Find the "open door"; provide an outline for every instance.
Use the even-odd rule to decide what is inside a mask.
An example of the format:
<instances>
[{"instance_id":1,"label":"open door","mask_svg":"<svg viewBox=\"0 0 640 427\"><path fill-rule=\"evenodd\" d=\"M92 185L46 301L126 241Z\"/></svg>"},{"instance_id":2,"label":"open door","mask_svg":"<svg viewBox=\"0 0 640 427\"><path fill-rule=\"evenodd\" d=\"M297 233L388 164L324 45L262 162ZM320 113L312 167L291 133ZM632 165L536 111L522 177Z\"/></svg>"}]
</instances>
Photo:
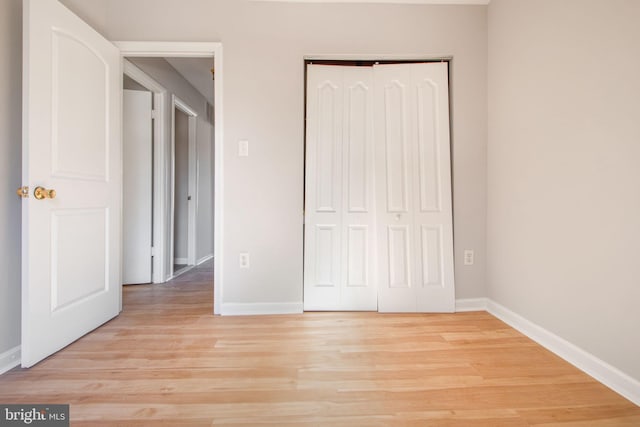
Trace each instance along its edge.
<instances>
[{"instance_id":1,"label":"open door","mask_svg":"<svg viewBox=\"0 0 640 427\"><path fill-rule=\"evenodd\" d=\"M152 282L152 210L153 178L152 161L152 130L153 126L152 111L152 95L151 91L131 90L123 90L123 165L124 169L123 204L123 265L122 284L144 284Z\"/></svg>"},{"instance_id":2,"label":"open door","mask_svg":"<svg viewBox=\"0 0 640 427\"><path fill-rule=\"evenodd\" d=\"M24 0L23 127L23 168L22 269L22 367L29 367L77 339L117 315L120 307L121 175L121 67L119 50L56 0Z\"/></svg>"}]
</instances>

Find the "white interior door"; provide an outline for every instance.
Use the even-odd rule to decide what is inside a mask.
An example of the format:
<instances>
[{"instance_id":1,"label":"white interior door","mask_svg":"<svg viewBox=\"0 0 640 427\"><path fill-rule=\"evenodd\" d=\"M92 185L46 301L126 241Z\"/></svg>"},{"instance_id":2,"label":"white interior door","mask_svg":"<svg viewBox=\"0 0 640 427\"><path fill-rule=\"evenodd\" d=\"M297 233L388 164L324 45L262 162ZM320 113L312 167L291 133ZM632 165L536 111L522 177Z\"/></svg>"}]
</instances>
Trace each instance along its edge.
<instances>
[{"instance_id":1,"label":"white interior door","mask_svg":"<svg viewBox=\"0 0 640 427\"><path fill-rule=\"evenodd\" d=\"M379 311L392 312L453 312L455 307L453 264L453 248L448 90L448 65L444 63L419 63L419 64L374 65L375 83L375 125L377 176L379 277Z\"/></svg>"},{"instance_id":2,"label":"white interior door","mask_svg":"<svg viewBox=\"0 0 640 427\"><path fill-rule=\"evenodd\" d=\"M170 239L170 277L180 274L196 263L196 246L197 242L196 227L196 208L198 204L197 135L197 111L173 94L171 120L171 200ZM180 264L187 264L175 272L175 267Z\"/></svg>"},{"instance_id":3,"label":"white interior door","mask_svg":"<svg viewBox=\"0 0 640 427\"><path fill-rule=\"evenodd\" d=\"M307 71L307 137L306 156L304 290L304 310L377 310L375 262L376 253L375 228L373 110L373 75L371 67L354 67L309 65Z\"/></svg>"},{"instance_id":4,"label":"white interior door","mask_svg":"<svg viewBox=\"0 0 640 427\"><path fill-rule=\"evenodd\" d=\"M120 303L120 277L121 157L120 142L121 122L120 93L122 75L119 52L114 46L55 0L25 0L24 4L23 101L23 182L30 190L28 198L23 199L22 281L22 367L29 367L117 315ZM55 198L36 199L34 192L36 185L57 191Z\"/></svg>"},{"instance_id":5,"label":"white interior door","mask_svg":"<svg viewBox=\"0 0 640 427\"><path fill-rule=\"evenodd\" d=\"M152 93L148 91L130 90L123 90L123 161L124 165L123 206L123 284L129 284L151 283L152 279L152 169Z\"/></svg>"}]
</instances>

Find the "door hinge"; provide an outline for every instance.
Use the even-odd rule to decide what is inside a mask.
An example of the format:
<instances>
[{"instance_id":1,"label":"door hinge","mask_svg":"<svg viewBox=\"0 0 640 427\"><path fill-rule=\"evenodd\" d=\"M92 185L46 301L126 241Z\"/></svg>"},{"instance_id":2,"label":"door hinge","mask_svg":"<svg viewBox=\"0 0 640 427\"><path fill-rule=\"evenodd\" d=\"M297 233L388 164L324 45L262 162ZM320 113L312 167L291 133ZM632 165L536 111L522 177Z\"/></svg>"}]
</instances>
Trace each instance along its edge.
<instances>
[{"instance_id":1,"label":"door hinge","mask_svg":"<svg viewBox=\"0 0 640 427\"><path fill-rule=\"evenodd\" d=\"M156 109L152 109L151 112L151 117L152 119L156 119L158 118L157 115L158 117L157 111Z\"/></svg>"},{"instance_id":2,"label":"door hinge","mask_svg":"<svg viewBox=\"0 0 640 427\"><path fill-rule=\"evenodd\" d=\"M152 258L154 256L156 256L156 251L155 247L152 246L151 249L151 254Z\"/></svg>"}]
</instances>

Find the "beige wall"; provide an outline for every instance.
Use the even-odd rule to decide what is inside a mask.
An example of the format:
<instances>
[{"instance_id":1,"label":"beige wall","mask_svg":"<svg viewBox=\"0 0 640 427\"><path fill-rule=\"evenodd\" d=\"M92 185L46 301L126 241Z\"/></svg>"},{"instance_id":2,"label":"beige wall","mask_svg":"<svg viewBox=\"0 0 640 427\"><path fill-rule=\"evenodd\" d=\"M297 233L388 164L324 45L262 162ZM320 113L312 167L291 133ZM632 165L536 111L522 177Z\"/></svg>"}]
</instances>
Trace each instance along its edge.
<instances>
[{"instance_id":1,"label":"beige wall","mask_svg":"<svg viewBox=\"0 0 640 427\"><path fill-rule=\"evenodd\" d=\"M422 57L452 56L452 87L454 214L456 258L456 295L459 299L485 296L486 149L487 73L486 6L440 6L357 4L304 4L252 2L241 0L93 0L62 0L75 12L111 40L222 41L224 47L225 213L224 303L297 303L302 301L302 245L304 77L303 55L315 54L416 55ZM18 205L10 194L18 184L20 113L2 111L2 132L11 132L11 138L2 139L2 159L12 166L0 170L1 177L12 182L3 205L0 225L10 238L0 241L0 259L12 266L19 264L19 237L14 219L5 219L5 211L17 216ZM19 279L15 270L2 268L3 274L13 275L0 284L1 292L8 293L8 299L2 299L0 312L7 317L7 337L0 337L0 352L19 343ZM1 19L7 22L0 26L2 57L16 59L20 56L20 1L3 0L0 4ZM7 65L3 60L0 89L11 93L0 102L20 103L20 60ZM476 265L464 267L460 261L465 248L476 249ZM239 158L235 155L239 139L250 140L250 158ZM251 252L251 269L242 271L238 266L238 254L241 250Z\"/></svg>"},{"instance_id":2,"label":"beige wall","mask_svg":"<svg viewBox=\"0 0 640 427\"><path fill-rule=\"evenodd\" d=\"M106 3L106 18L95 15L95 8L105 7L103 1L66 0L67 4L81 16L96 24L111 40L187 40L222 41L224 50L224 147L225 155L224 290L223 303L296 303L302 300L302 245L304 77L303 56L311 54L377 54L434 56L453 55L452 88L455 247L458 261L464 248L476 249L477 263L468 268L456 261L457 298L484 297L486 173L485 162L486 138L486 6L436 6L361 4L305 4L199 0L179 1L146 1L112 0ZM237 142L240 138L250 140L250 158L237 158ZM238 265L238 253L246 251L251 253L251 269L241 270Z\"/></svg>"},{"instance_id":3,"label":"beige wall","mask_svg":"<svg viewBox=\"0 0 640 427\"><path fill-rule=\"evenodd\" d=\"M0 256L0 354L8 350L20 345L20 300L21 290L20 279L21 217L20 201L15 192L21 183L21 94L22 28L22 2L18 0L1 0L0 5L0 67L0 183Z\"/></svg>"},{"instance_id":4,"label":"beige wall","mask_svg":"<svg viewBox=\"0 0 640 427\"><path fill-rule=\"evenodd\" d=\"M600 358L640 381L640 309L640 264L638 260L640 236L640 34L640 2L619 0L492 0L489 10L489 122L488 169L488 297Z\"/></svg>"}]
</instances>

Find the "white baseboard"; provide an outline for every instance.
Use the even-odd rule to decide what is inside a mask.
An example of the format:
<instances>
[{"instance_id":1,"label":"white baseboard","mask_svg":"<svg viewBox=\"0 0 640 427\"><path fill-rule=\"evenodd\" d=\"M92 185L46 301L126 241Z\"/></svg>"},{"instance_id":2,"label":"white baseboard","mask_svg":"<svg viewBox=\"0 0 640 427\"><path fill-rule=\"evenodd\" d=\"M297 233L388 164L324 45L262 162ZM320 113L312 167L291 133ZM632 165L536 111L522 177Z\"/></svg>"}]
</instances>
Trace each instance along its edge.
<instances>
[{"instance_id":1,"label":"white baseboard","mask_svg":"<svg viewBox=\"0 0 640 427\"><path fill-rule=\"evenodd\" d=\"M594 378L614 391L636 404L640 407L640 382L591 354L573 344L493 301L488 298L487 303L487 311L504 322Z\"/></svg>"},{"instance_id":2,"label":"white baseboard","mask_svg":"<svg viewBox=\"0 0 640 427\"><path fill-rule=\"evenodd\" d=\"M221 303L221 315L263 315L286 314L301 314L303 311L303 305L301 301L300 303Z\"/></svg>"},{"instance_id":3,"label":"white baseboard","mask_svg":"<svg viewBox=\"0 0 640 427\"><path fill-rule=\"evenodd\" d=\"M196 263L196 265L200 265L208 261L213 258L213 254L209 254L209 255L203 257L199 259Z\"/></svg>"},{"instance_id":4,"label":"white baseboard","mask_svg":"<svg viewBox=\"0 0 640 427\"><path fill-rule=\"evenodd\" d=\"M458 312L487 311L487 298L474 298L472 299L457 299L455 302L455 311Z\"/></svg>"},{"instance_id":5,"label":"white baseboard","mask_svg":"<svg viewBox=\"0 0 640 427\"><path fill-rule=\"evenodd\" d=\"M20 365L21 361L21 346L17 346L1 354L0 355L0 375Z\"/></svg>"},{"instance_id":6,"label":"white baseboard","mask_svg":"<svg viewBox=\"0 0 640 427\"><path fill-rule=\"evenodd\" d=\"M186 258L174 258L174 265L184 265L188 264L188 259Z\"/></svg>"}]
</instances>

